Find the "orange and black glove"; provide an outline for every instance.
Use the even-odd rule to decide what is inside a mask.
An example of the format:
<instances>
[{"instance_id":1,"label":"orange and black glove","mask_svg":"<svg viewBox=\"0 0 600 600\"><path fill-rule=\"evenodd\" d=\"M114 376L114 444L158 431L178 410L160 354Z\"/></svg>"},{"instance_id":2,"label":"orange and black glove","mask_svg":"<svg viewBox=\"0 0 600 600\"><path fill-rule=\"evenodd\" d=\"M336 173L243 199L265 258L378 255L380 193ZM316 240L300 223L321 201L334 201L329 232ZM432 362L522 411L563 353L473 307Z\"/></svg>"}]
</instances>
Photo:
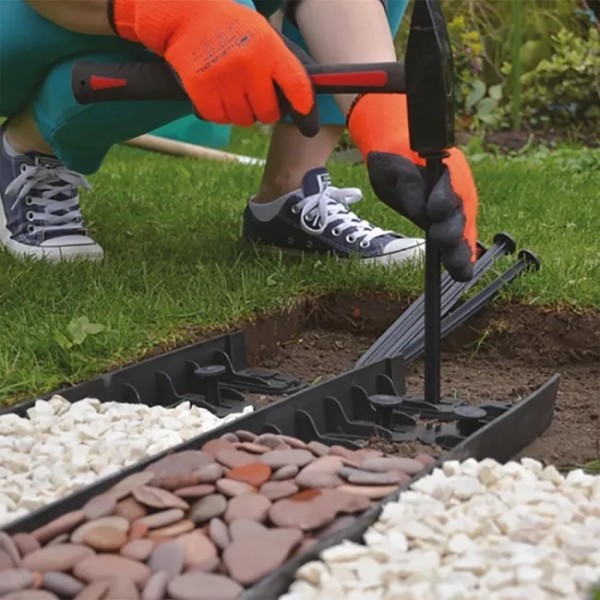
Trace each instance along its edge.
<instances>
[{"instance_id":1,"label":"orange and black glove","mask_svg":"<svg viewBox=\"0 0 600 600\"><path fill-rule=\"evenodd\" d=\"M424 175L425 161L410 149L406 95L369 94L357 98L348 116L348 128L366 163L371 184L376 195L385 203L398 211L422 229L429 232L430 238L440 248L442 261L449 274L457 281L468 281L472 276L474 263L477 257L477 226L478 194L471 170L464 154L457 148L450 149L448 157L444 159L444 169L442 175L427 197Z\"/></svg>"},{"instance_id":2,"label":"orange and black glove","mask_svg":"<svg viewBox=\"0 0 600 600\"><path fill-rule=\"evenodd\" d=\"M293 111L300 115L309 115L314 108L315 98L311 82L301 62L286 46L281 36L274 30L265 17L234 0L109 0L109 20L118 36L143 45L166 60L177 74L198 115L205 120L217 123L250 126L255 122L274 123L282 116L279 95L283 95Z\"/></svg>"}]
</instances>

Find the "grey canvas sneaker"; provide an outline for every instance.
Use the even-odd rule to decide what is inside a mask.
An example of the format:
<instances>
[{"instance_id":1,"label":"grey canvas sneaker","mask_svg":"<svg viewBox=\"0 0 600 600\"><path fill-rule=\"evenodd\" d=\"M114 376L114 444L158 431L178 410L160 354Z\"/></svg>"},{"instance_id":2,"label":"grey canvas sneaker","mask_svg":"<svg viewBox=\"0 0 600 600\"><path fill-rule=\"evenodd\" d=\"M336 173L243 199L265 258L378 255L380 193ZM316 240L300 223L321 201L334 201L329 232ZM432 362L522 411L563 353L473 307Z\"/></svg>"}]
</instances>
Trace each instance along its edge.
<instances>
[{"instance_id":1,"label":"grey canvas sneaker","mask_svg":"<svg viewBox=\"0 0 600 600\"><path fill-rule=\"evenodd\" d=\"M357 256L362 262L386 265L420 261L424 256L424 239L407 237L393 231L384 230L357 216L349 207L363 197L359 188L337 188L331 185L331 178L326 168L316 168L305 174L302 188L267 205L247 205L243 217L243 237L250 242L274 246L287 251L332 254L341 259Z\"/></svg>"},{"instance_id":2,"label":"grey canvas sneaker","mask_svg":"<svg viewBox=\"0 0 600 600\"><path fill-rule=\"evenodd\" d=\"M19 257L30 257L54 261L79 259L96 260L103 259L102 247L89 236L80 210L78 188L90 189L87 180L80 174L67 169L56 157L36 153L18 154L8 151L4 138L5 130L4 124L0 130L0 242L10 253Z\"/></svg>"}]
</instances>

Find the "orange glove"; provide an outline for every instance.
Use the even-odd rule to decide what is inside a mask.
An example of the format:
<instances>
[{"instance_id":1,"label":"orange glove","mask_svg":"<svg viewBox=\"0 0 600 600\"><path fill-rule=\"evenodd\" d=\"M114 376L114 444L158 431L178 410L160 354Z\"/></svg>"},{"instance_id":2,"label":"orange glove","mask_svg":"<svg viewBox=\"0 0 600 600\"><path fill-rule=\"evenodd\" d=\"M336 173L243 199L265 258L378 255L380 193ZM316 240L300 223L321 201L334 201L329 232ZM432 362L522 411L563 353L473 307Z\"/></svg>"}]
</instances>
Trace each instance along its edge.
<instances>
[{"instance_id":1,"label":"orange glove","mask_svg":"<svg viewBox=\"0 0 600 600\"><path fill-rule=\"evenodd\" d=\"M457 148L450 149L448 157L443 161L446 167L440 179L427 198L423 169L425 161L410 149L407 103L405 95L370 94L358 98L348 115L348 128L366 163L373 189L378 197L424 230L429 231L430 237L440 248L444 265L452 277L463 282L472 278L472 266L477 258L477 225L478 194L471 170L464 154Z\"/></svg>"},{"instance_id":2,"label":"orange glove","mask_svg":"<svg viewBox=\"0 0 600 600\"><path fill-rule=\"evenodd\" d=\"M130 41L140 43L167 61L178 75L185 90L200 117L215 123L249 126L255 122L272 123L280 118L281 112L277 94L279 88L293 109L301 115L309 115L315 103L314 92L309 78L301 63L286 46L281 37L263 16L249 8L232 0L109 0L109 19L117 35Z\"/></svg>"}]
</instances>

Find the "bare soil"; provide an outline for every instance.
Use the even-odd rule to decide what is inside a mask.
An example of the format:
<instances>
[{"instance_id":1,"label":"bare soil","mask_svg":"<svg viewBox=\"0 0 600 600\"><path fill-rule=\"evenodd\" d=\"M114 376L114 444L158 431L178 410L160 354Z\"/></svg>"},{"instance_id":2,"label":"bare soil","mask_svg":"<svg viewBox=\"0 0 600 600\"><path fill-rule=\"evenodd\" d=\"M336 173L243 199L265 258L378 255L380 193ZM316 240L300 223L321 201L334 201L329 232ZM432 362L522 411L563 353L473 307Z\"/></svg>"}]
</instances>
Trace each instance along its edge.
<instances>
[{"instance_id":1,"label":"bare soil","mask_svg":"<svg viewBox=\"0 0 600 600\"><path fill-rule=\"evenodd\" d=\"M486 309L443 342L443 396L468 400L472 402L491 401L515 402L532 392L556 372L561 375L553 426L521 453L560 466L572 466L600 458L600 312L574 313L515 304L496 304ZM246 327L249 364L297 374L311 382L336 376L352 368L356 360L395 320L408 305L408 301L384 295L352 296L337 295L309 302L285 313L263 316ZM422 393L422 364L420 360L412 363L407 390L412 394Z\"/></svg>"}]
</instances>

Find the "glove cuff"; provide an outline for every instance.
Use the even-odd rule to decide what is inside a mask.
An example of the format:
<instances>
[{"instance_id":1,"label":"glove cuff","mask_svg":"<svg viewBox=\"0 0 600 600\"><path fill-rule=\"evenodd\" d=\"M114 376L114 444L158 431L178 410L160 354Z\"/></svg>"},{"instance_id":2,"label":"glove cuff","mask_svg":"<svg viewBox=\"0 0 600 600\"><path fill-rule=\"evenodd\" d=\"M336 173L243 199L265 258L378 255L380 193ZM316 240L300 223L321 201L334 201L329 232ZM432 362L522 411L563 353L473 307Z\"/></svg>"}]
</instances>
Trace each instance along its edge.
<instances>
[{"instance_id":1,"label":"glove cuff","mask_svg":"<svg viewBox=\"0 0 600 600\"><path fill-rule=\"evenodd\" d=\"M137 4L137 0L108 0L108 16L110 25L118 36L124 39L137 43L141 42L135 31L136 14Z\"/></svg>"},{"instance_id":2,"label":"glove cuff","mask_svg":"<svg viewBox=\"0 0 600 600\"><path fill-rule=\"evenodd\" d=\"M350 134L365 160L369 152L380 152L400 155L419 165L423 165L424 161L410 147L408 124L407 102L405 94L366 94L357 96L350 109L347 119L347 126Z\"/></svg>"}]
</instances>

